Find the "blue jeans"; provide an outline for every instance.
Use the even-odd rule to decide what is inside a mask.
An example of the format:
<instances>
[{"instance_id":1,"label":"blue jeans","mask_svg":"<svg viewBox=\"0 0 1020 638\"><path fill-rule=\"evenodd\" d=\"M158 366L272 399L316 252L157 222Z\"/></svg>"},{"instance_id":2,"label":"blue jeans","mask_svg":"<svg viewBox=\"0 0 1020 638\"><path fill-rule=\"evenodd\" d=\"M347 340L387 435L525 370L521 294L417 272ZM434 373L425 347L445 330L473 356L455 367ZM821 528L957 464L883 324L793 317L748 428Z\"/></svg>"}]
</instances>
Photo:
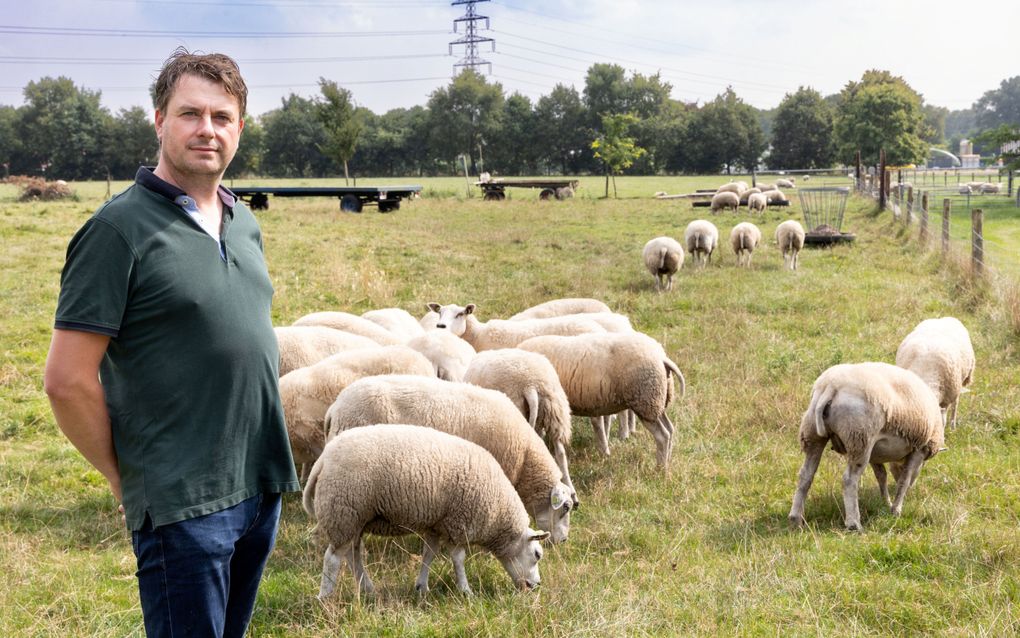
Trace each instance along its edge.
<instances>
[{"instance_id":1,"label":"blue jeans","mask_svg":"<svg viewBox=\"0 0 1020 638\"><path fill-rule=\"evenodd\" d=\"M148 516L142 529L131 534L138 567L137 575L146 634L150 637L243 637L251 617L262 572L275 541L281 506L281 494L259 494L219 512L154 528Z\"/></svg>"}]
</instances>

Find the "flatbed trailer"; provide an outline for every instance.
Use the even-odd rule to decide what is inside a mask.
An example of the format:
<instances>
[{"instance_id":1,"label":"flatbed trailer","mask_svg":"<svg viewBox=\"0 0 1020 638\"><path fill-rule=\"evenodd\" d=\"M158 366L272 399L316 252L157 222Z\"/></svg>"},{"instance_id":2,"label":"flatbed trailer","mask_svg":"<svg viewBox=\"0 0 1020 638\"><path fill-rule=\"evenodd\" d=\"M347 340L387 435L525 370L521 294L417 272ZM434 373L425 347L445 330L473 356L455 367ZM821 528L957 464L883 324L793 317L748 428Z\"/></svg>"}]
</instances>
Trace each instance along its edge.
<instances>
[{"instance_id":1,"label":"flatbed trailer","mask_svg":"<svg viewBox=\"0 0 1020 638\"><path fill-rule=\"evenodd\" d=\"M276 197L337 197L340 201L340 209L347 212L360 213L366 204L378 206L379 212L386 213L399 209L401 199L413 197L421 192L423 186L417 185L365 187L265 187L255 186L231 188L232 192L246 202L254 210L269 209L269 195Z\"/></svg>"},{"instance_id":2,"label":"flatbed trailer","mask_svg":"<svg viewBox=\"0 0 1020 638\"><path fill-rule=\"evenodd\" d=\"M474 183L483 189L483 199L487 201L499 201L504 200L506 196L505 189L509 187L518 188L540 189L539 200L564 199L572 196L578 185L578 180L569 180L563 179L555 180L506 180L500 179ZM566 188L571 189L567 195Z\"/></svg>"}]
</instances>

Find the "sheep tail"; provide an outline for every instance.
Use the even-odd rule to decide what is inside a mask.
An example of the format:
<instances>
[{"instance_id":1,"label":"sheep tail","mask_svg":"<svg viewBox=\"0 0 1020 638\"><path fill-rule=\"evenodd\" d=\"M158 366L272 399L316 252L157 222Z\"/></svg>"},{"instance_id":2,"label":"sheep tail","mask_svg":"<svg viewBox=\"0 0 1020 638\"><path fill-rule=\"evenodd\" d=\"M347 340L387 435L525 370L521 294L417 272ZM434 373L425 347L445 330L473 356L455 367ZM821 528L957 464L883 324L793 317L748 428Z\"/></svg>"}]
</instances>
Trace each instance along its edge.
<instances>
[{"instance_id":1,"label":"sheep tail","mask_svg":"<svg viewBox=\"0 0 1020 638\"><path fill-rule=\"evenodd\" d=\"M524 392L524 397L528 407L528 419L532 429L537 429L537 421L539 410L539 397L535 387L531 386Z\"/></svg>"},{"instance_id":2,"label":"sheep tail","mask_svg":"<svg viewBox=\"0 0 1020 638\"><path fill-rule=\"evenodd\" d=\"M684 377L678 366L674 362L667 358L665 358L663 362L667 371L667 374L671 372L677 377L680 385L680 395L682 398L685 394L686 386Z\"/></svg>"},{"instance_id":3,"label":"sheep tail","mask_svg":"<svg viewBox=\"0 0 1020 638\"><path fill-rule=\"evenodd\" d=\"M837 389L831 386L826 386L816 398L813 402L816 432L819 437L828 438L828 431L825 422L829 408L837 393Z\"/></svg>"},{"instance_id":4,"label":"sheep tail","mask_svg":"<svg viewBox=\"0 0 1020 638\"><path fill-rule=\"evenodd\" d=\"M748 248L745 244L747 238L745 234L741 233L739 237L740 243L739 247L742 252Z\"/></svg>"},{"instance_id":5,"label":"sheep tail","mask_svg":"<svg viewBox=\"0 0 1020 638\"><path fill-rule=\"evenodd\" d=\"M322 465L317 461L313 466L303 492L302 499L303 508L313 520L317 520L314 505L314 499L317 481Z\"/></svg>"}]
</instances>

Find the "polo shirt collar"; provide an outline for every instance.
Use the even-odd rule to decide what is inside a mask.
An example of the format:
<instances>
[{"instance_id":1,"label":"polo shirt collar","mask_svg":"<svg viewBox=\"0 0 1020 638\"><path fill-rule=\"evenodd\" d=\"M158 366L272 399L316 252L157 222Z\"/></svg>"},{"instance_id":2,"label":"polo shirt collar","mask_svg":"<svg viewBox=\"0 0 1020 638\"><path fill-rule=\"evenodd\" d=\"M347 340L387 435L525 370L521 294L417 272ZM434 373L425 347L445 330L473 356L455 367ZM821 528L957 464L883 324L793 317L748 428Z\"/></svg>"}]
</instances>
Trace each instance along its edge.
<instances>
[{"instance_id":1,"label":"polo shirt collar","mask_svg":"<svg viewBox=\"0 0 1020 638\"><path fill-rule=\"evenodd\" d=\"M135 177L135 182L149 190L179 205L181 197L186 197L187 193L178 187L156 176L153 167L140 166ZM237 201L236 196L228 189L221 184L218 188L218 195L223 203L231 212Z\"/></svg>"}]
</instances>

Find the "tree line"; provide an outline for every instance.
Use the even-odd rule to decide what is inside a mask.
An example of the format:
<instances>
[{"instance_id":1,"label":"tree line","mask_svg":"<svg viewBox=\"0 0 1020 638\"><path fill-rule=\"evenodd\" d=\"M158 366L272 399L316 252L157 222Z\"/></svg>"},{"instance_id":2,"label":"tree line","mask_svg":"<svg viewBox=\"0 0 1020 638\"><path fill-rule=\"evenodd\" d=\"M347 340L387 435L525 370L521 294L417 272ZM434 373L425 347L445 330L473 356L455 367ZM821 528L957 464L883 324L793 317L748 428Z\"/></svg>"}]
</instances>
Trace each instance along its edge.
<instances>
[{"instance_id":1,"label":"tree line","mask_svg":"<svg viewBox=\"0 0 1020 638\"><path fill-rule=\"evenodd\" d=\"M606 174L631 174L720 173L762 168L798 170L852 163L859 149L865 164L877 164L879 150L885 148L889 165L924 163L932 146L954 151L961 137L977 138L976 152L994 151L1002 140L1020 138L1020 75L1003 81L998 88L987 91L970 109L953 111L929 104L902 78L880 70L867 71L837 94L826 96L807 86L787 94L776 108L763 111L748 104L730 87L703 105L671 99L671 85L656 75L629 74L616 64L594 64L588 69L582 91L560 83L536 101L518 93L506 94L501 85L468 68L431 94L426 104L377 114L356 104L350 91L322 77L319 95L308 97L292 94L282 99L279 107L257 116L247 114L239 150L228 172L229 177L431 176L459 173L465 165L475 175L485 171L497 175ZM159 150L149 114L140 105L112 113L100 104L100 92L76 86L71 79L44 77L25 86L23 107L0 106L0 163L6 175L23 174L70 180L132 177L138 165L154 165Z\"/></svg>"}]
</instances>

